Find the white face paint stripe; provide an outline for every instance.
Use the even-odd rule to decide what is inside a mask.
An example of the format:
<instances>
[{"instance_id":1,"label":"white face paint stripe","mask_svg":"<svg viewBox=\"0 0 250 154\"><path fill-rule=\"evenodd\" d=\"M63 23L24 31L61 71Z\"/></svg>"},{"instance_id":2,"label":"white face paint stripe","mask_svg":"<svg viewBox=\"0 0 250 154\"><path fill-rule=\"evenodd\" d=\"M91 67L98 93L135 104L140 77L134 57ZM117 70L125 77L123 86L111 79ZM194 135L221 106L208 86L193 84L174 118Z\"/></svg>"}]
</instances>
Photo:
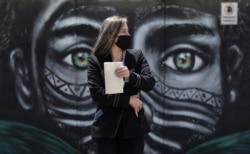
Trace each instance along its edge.
<instances>
[{"instance_id":1,"label":"white face paint stripe","mask_svg":"<svg viewBox=\"0 0 250 154\"><path fill-rule=\"evenodd\" d=\"M93 121L94 120L83 120L85 121L79 120L64 119L57 118L55 118L53 119L61 124L64 124L69 126L80 127L90 127L92 125Z\"/></svg>"},{"instance_id":2,"label":"white face paint stripe","mask_svg":"<svg viewBox=\"0 0 250 154\"><path fill-rule=\"evenodd\" d=\"M174 147L176 149L181 149L182 148L181 145L176 142L163 138L156 135L152 133L149 133L149 137L156 142L163 144L170 147Z\"/></svg>"},{"instance_id":3,"label":"white face paint stripe","mask_svg":"<svg viewBox=\"0 0 250 154\"><path fill-rule=\"evenodd\" d=\"M154 116L153 119L153 123L159 125L164 126L165 128L165 129L173 127L178 128L183 128L192 130L192 131L208 135L211 135L215 130L215 128L211 130L206 127L205 127L201 125L185 121L177 121L179 120L171 121L162 119L158 117Z\"/></svg>"},{"instance_id":4,"label":"white face paint stripe","mask_svg":"<svg viewBox=\"0 0 250 154\"><path fill-rule=\"evenodd\" d=\"M96 111L95 107L88 109L89 110L84 109L84 110L80 108L79 109L77 108L72 109L66 108L62 108L51 105L48 106L48 107L58 112L72 116L88 116L93 115L97 112Z\"/></svg>"}]
</instances>

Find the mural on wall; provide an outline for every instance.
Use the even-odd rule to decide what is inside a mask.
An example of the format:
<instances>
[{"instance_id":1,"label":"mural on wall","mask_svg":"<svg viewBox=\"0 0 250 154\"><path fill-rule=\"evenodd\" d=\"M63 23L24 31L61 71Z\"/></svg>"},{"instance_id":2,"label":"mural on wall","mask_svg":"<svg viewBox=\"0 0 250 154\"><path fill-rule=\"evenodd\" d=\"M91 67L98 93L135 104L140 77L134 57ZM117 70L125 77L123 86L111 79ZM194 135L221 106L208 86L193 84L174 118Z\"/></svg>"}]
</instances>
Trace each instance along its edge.
<instances>
[{"instance_id":1,"label":"mural on wall","mask_svg":"<svg viewBox=\"0 0 250 154\"><path fill-rule=\"evenodd\" d=\"M226 142L232 138L235 142L244 141L246 147L250 148L250 139L245 131L250 130L250 125L246 123L249 115L247 107L250 107L248 95L250 79L249 59L250 27L249 0L243 0L239 2L239 17L238 25L230 26L220 26L220 0L184 0L118 1L52 0L35 0L31 1L11 0L0 0L1 11L0 36L1 34L0 49L1 81L0 138L4 138L0 143L0 153L16 152L67 153L82 153L90 154L94 153L94 147L90 135L90 128L95 112L95 105L91 100L87 85L87 73L88 57L97 37L100 26L104 18L115 14L126 15L129 20L129 26L132 37L131 47L142 49L153 71L157 83L153 91L142 94L146 116L151 126L152 132L147 135L145 146L145 154L178 153L198 153L208 147L215 153L219 149L220 141ZM222 150L234 151L228 146ZM227 136L227 134L241 133L235 135ZM14 143L16 148L11 147Z\"/></svg>"}]
</instances>

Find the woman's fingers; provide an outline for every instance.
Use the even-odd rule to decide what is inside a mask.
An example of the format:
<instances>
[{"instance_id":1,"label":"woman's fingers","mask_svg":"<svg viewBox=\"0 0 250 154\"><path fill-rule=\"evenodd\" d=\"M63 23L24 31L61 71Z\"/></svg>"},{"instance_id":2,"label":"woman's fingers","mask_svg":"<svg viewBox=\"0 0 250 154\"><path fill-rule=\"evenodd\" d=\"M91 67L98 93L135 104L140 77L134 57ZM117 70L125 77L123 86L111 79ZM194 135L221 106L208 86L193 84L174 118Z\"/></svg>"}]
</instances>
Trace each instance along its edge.
<instances>
[{"instance_id":1,"label":"woman's fingers","mask_svg":"<svg viewBox=\"0 0 250 154\"><path fill-rule=\"evenodd\" d=\"M123 77L128 78L129 76L129 71L127 67L128 66L122 66L120 67L115 70L115 74L119 77Z\"/></svg>"},{"instance_id":2,"label":"woman's fingers","mask_svg":"<svg viewBox=\"0 0 250 154\"><path fill-rule=\"evenodd\" d=\"M136 117L138 117L138 113L136 109L134 109Z\"/></svg>"},{"instance_id":3,"label":"woman's fingers","mask_svg":"<svg viewBox=\"0 0 250 154\"><path fill-rule=\"evenodd\" d=\"M139 112L142 108L143 107L142 104L140 105L135 109L134 108L135 114L138 118L138 114Z\"/></svg>"},{"instance_id":4,"label":"woman's fingers","mask_svg":"<svg viewBox=\"0 0 250 154\"><path fill-rule=\"evenodd\" d=\"M131 99L129 103L129 104L134 110L136 117L138 117L138 114L143 107L142 101L140 99L139 97L138 99L139 95L140 94L137 94L130 97L130 99Z\"/></svg>"}]
</instances>

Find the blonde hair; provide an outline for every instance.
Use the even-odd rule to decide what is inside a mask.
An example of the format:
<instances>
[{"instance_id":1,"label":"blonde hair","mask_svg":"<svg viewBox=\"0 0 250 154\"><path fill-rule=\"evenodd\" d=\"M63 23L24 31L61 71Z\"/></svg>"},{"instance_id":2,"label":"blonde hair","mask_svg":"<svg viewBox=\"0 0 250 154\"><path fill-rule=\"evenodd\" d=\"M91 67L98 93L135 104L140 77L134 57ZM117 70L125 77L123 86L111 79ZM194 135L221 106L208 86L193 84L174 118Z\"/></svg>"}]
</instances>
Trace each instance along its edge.
<instances>
[{"instance_id":1,"label":"blonde hair","mask_svg":"<svg viewBox=\"0 0 250 154\"><path fill-rule=\"evenodd\" d=\"M120 30L125 23L127 23L127 19L126 17L116 16L112 16L107 18L103 21L101 28L99 32L99 35L96 42L94 47L92 51L92 54L97 55L104 55L104 56L109 54L112 46L115 42L115 39L120 31Z\"/></svg>"}]
</instances>

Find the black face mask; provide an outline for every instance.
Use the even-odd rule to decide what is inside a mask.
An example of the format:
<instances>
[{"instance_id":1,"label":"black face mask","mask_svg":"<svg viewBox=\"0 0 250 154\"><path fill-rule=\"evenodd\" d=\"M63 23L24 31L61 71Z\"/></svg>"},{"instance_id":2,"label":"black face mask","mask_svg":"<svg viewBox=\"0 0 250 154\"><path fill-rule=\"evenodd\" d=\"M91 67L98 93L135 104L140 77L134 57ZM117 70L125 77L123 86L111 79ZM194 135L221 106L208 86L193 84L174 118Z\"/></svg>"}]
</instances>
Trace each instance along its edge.
<instances>
[{"instance_id":1,"label":"black face mask","mask_svg":"<svg viewBox=\"0 0 250 154\"><path fill-rule=\"evenodd\" d=\"M116 44L120 49L124 50L128 49L128 48L130 44L130 36L128 35L123 35L119 36L119 37L116 43Z\"/></svg>"}]
</instances>

